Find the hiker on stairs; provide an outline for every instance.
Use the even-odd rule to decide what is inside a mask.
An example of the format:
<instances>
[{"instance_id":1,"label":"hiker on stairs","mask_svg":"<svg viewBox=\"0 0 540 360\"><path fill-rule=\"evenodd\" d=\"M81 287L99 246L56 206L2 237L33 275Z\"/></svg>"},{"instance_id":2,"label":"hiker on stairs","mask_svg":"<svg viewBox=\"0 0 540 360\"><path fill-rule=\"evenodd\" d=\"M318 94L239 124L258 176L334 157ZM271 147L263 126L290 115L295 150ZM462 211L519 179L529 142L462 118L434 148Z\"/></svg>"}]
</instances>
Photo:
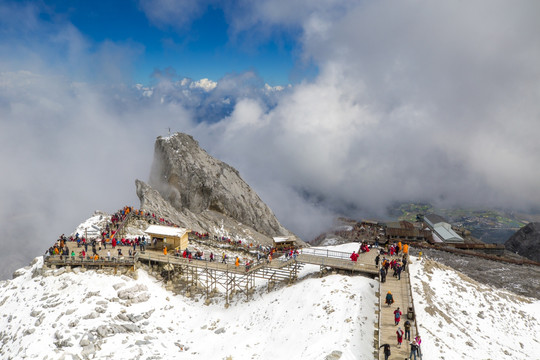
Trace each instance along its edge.
<instances>
[{"instance_id":1,"label":"hiker on stairs","mask_svg":"<svg viewBox=\"0 0 540 360\"><path fill-rule=\"evenodd\" d=\"M385 303L389 306L391 306L394 302L393 296L389 290L388 293L387 292Z\"/></svg>"}]
</instances>

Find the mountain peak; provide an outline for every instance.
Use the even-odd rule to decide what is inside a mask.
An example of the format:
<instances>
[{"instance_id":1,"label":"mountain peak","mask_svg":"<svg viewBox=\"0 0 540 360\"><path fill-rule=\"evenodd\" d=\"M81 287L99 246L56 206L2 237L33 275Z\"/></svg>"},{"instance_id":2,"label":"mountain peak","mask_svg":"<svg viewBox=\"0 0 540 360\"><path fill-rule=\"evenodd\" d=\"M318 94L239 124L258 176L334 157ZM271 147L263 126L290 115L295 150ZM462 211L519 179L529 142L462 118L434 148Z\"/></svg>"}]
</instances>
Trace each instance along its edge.
<instances>
[{"instance_id":1,"label":"mountain peak","mask_svg":"<svg viewBox=\"0 0 540 360\"><path fill-rule=\"evenodd\" d=\"M155 143L155 149L149 184L137 181L137 193L141 201L141 209L160 213L165 210L169 219L176 219L180 225L196 229L203 225L208 227L200 230L210 231L214 228L219 228L224 221L236 226L240 223L242 227L248 228L252 236L266 237L265 245L275 236L289 236L294 235L281 225L272 211L240 176L239 172L231 166L209 155L192 136L182 133L176 133L167 137L158 137ZM236 229L241 233L246 233L246 229Z\"/></svg>"}]
</instances>

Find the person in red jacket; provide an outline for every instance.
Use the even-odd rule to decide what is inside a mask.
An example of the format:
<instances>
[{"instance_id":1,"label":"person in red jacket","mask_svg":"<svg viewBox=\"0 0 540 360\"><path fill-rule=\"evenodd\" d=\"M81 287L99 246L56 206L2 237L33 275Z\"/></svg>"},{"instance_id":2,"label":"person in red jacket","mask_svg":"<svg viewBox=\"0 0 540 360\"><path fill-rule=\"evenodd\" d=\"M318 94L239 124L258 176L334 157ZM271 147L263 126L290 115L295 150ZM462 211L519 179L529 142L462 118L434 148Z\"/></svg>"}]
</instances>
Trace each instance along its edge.
<instances>
[{"instance_id":1,"label":"person in red jacket","mask_svg":"<svg viewBox=\"0 0 540 360\"><path fill-rule=\"evenodd\" d=\"M403 335L404 333L400 326L396 332L397 336L397 346L400 347L401 347L403 338Z\"/></svg>"},{"instance_id":2,"label":"person in red jacket","mask_svg":"<svg viewBox=\"0 0 540 360\"><path fill-rule=\"evenodd\" d=\"M352 261L356 262L358 258L359 255L355 253L355 252L354 250L350 257Z\"/></svg>"},{"instance_id":3,"label":"person in red jacket","mask_svg":"<svg viewBox=\"0 0 540 360\"><path fill-rule=\"evenodd\" d=\"M396 307L398 308L394 311L395 321L395 326L397 326L399 324L402 313L403 312L401 312L399 307Z\"/></svg>"}]
</instances>

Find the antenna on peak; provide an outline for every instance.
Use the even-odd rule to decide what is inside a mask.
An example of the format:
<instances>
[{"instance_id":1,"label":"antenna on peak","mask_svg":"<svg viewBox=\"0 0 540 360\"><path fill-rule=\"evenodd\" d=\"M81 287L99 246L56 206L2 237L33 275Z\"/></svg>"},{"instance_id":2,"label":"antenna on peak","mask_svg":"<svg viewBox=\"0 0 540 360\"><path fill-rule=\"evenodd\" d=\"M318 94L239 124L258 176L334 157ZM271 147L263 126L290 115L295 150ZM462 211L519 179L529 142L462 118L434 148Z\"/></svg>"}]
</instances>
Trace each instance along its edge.
<instances>
[{"instance_id":1,"label":"antenna on peak","mask_svg":"<svg viewBox=\"0 0 540 360\"><path fill-rule=\"evenodd\" d=\"M171 129L169 126L168 131L168 136L172 135L171 134Z\"/></svg>"}]
</instances>

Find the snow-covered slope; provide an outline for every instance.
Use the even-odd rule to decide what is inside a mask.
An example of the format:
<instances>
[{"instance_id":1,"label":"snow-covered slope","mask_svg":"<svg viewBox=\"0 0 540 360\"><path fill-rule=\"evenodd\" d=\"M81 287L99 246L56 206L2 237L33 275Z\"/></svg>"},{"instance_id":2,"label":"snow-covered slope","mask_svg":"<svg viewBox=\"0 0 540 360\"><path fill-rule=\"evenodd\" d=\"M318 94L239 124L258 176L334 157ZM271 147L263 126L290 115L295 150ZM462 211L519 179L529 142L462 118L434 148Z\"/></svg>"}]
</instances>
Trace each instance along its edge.
<instances>
[{"instance_id":1,"label":"snow-covered slope","mask_svg":"<svg viewBox=\"0 0 540 360\"><path fill-rule=\"evenodd\" d=\"M246 302L245 298L238 296L235 303L226 309L222 299L205 306L202 298L191 299L175 295L164 288L162 283L141 270L137 270L137 280L130 277L109 275L92 271L76 273L50 269L39 276L42 258L37 258L31 267L17 271L18 278L0 283L0 359L82 359L86 357L100 359L296 359L322 359L335 351L341 352L341 359L365 359L372 358L376 281L357 276L330 275L323 278L309 276L310 272L318 271L318 267L304 268L303 276L307 278L291 286L285 286L268 293L263 283L252 301Z\"/></svg>"},{"instance_id":2,"label":"snow-covered slope","mask_svg":"<svg viewBox=\"0 0 540 360\"><path fill-rule=\"evenodd\" d=\"M540 301L516 295L512 293L481 284L457 271L431 260L423 259L419 262L414 259L411 268L414 299L420 333L423 340L421 344L425 359L435 360L440 359L448 360L461 359L540 359Z\"/></svg>"},{"instance_id":3,"label":"snow-covered slope","mask_svg":"<svg viewBox=\"0 0 540 360\"><path fill-rule=\"evenodd\" d=\"M265 281L260 282L258 290L249 303L239 294L228 309L219 296L206 306L203 298L186 298L166 290L162 283L140 269L136 271L136 279L123 275L108 275L94 271L66 272L62 269L41 272L42 258L37 258L31 266L17 271L14 279L0 282L0 359L9 359L234 359L373 359L373 338L377 282L361 276L329 275L322 278L313 275L319 267L305 267L297 283L267 293ZM410 267L417 318L421 335L424 359L540 359L539 301L525 298L480 284L456 271L432 261L414 259ZM347 244L332 248L351 252L357 244Z\"/></svg>"}]
</instances>

